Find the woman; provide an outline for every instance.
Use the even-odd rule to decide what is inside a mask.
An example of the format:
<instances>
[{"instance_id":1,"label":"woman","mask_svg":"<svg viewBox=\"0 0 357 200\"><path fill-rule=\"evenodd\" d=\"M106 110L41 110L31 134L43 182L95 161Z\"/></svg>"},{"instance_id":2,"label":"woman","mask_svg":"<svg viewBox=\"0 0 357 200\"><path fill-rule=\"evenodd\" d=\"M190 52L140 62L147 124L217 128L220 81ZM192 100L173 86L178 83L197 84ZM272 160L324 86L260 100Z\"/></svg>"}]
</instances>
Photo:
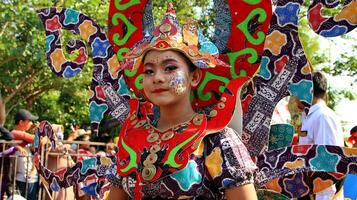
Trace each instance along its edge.
<instances>
[{"instance_id":1,"label":"woman","mask_svg":"<svg viewBox=\"0 0 357 200\"><path fill-rule=\"evenodd\" d=\"M143 67L143 89L147 102L140 102L134 99L130 103L130 112L119 135L118 174L115 178L110 178L113 184L108 199L249 199L257 199L253 182L253 175L255 167L245 147L236 133L230 128L218 127L217 117L222 113L227 101L226 97L222 97L219 106L208 114L195 112L190 101L190 95L200 83L203 73L201 68L214 67L222 62L214 55L204 51L198 51L198 32L192 19L184 26L182 32L176 20L174 11L169 8L161 25L155 29L153 39L148 43L142 43L126 55L129 59L123 64L132 68ZM154 114L157 109L160 115Z\"/></svg>"}]
</instances>

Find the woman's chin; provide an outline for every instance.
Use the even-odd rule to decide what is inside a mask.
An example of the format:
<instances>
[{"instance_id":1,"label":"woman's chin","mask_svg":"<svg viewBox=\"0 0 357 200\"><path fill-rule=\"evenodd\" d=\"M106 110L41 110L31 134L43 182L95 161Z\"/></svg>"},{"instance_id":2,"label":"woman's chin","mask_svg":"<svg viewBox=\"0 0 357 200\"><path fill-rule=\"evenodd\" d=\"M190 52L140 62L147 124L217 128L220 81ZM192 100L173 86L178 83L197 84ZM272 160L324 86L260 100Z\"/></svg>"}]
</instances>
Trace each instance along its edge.
<instances>
[{"instance_id":1,"label":"woman's chin","mask_svg":"<svg viewBox=\"0 0 357 200\"><path fill-rule=\"evenodd\" d=\"M163 107L175 105L175 101L173 99L166 97L161 97L157 98L158 97L151 99L151 102L156 105L160 107Z\"/></svg>"},{"instance_id":2,"label":"woman's chin","mask_svg":"<svg viewBox=\"0 0 357 200\"><path fill-rule=\"evenodd\" d=\"M166 100L156 100L151 102L157 106L161 107L165 107L173 104L171 103L173 102Z\"/></svg>"}]
</instances>

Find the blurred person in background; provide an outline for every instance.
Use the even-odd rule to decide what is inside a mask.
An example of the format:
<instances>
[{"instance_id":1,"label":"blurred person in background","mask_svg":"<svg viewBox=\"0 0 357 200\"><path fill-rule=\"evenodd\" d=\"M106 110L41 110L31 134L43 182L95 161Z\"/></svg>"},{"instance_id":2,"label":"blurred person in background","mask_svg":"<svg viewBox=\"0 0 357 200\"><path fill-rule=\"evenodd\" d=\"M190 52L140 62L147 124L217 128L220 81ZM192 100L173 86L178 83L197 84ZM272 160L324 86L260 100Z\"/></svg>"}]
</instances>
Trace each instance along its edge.
<instances>
[{"instance_id":1,"label":"blurred person in background","mask_svg":"<svg viewBox=\"0 0 357 200\"><path fill-rule=\"evenodd\" d=\"M326 76L320 72L314 72L312 76L313 84L313 99L312 104L307 115L303 111L301 131L299 139L299 144L310 144L329 145L344 146L344 140L343 133L340 121L336 114L326 104L326 98L328 86ZM330 200L335 198L337 200L343 200L343 192L339 193L335 195L338 190L334 184L332 186L316 194L316 200Z\"/></svg>"},{"instance_id":2,"label":"blurred person in background","mask_svg":"<svg viewBox=\"0 0 357 200\"><path fill-rule=\"evenodd\" d=\"M25 149L27 153L26 156L21 156L18 152L17 155L19 156L17 160L16 179L16 184L22 196L29 200L37 200L37 196L39 187L39 178L33 160L33 155L29 147L33 145L34 139L34 131L38 124L33 122L39 118L25 109L20 109L15 116L15 128L11 132L13 135L15 140L19 140L24 141L19 145ZM30 133L27 132L30 131Z\"/></svg>"},{"instance_id":3,"label":"blurred person in background","mask_svg":"<svg viewBox=\"0 0 357 200\"><path fill-rule=\"evenodd\" d=\"M349 136L348 142L351 143L353 148L357 148L357 126L354 126L350 131L350 138Z\"/></svg>"},{"instance_id":4,"label":"blurred person in background","mask_svg":"<svg viewBox=\"0 0 357 200\"><path fill-rule=\"evenodd\" d=\"M77 155L78 154L76 162L79 162L90 158L94 156L96 156L89 150L91 150L90 141L90 135L88 134L83 134L79 136L78 136L76 140L76 141L85 142L78 145ZM92 177L87 177L86 181L77 184L76 191L76 199L83 200L88 200L92 198L92 197L85 193L82 189L95 182L96 180L96 178L95 177L91 178Z\"/></svg>"},{"instance_id":5,"label":"blurred person in background","mask_svg":"<svg viewBox=\"0 0 357 200\"><path fill-rule=\"evenodd\" d=\"M53 124L51 125L56 136L59 141L60 139L60 141L64 140L64 126L59 124Z\"/></svg>"}]
</instances>

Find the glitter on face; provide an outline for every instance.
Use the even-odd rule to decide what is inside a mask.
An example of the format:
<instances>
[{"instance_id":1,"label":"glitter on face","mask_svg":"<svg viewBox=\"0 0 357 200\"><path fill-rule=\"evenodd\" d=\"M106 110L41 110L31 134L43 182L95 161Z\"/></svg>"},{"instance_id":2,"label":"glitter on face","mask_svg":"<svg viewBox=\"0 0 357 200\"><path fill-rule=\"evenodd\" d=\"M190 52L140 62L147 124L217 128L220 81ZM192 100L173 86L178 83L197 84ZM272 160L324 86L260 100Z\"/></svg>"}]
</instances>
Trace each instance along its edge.
<instances>
[{"instance_id":1,"label":"glitter on face","mask_svg":"<svg viewBox=\"0 0 357 200\"><path fill-rule=\"evenodd\" d=\"M185 92L187 88L186 86L187 78L185 77L185 73L182 71L177 71L170 79L169 84L169 88L177 95L181 95Z\"/></svg>"}]
</instances>

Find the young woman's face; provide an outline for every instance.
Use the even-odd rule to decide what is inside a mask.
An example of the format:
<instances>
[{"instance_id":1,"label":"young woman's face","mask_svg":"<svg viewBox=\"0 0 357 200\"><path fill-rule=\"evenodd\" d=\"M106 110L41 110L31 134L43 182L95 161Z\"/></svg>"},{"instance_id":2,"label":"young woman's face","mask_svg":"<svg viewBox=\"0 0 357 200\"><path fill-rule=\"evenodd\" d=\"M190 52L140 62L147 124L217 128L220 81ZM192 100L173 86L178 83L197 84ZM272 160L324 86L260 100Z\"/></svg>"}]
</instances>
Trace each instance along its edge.
<instances>
[{"instance_id":1,"label":"young woman's face","mask_svg":"<svg viewBox=\"0 0 357 200\"><path fill-rule=\"evenodd\" d=\"M144 69L143 88L146 95L153 104L160 106L166 106L172 104L174 104L183 99L189 99L190 88L196 81L194 77L193 72L190 72L190 67L185 58L179 53L175 51L170 50L164 51L160 51L150 50L146 55L143 63L144 65Z\"/></svg>"}]
</instances>

